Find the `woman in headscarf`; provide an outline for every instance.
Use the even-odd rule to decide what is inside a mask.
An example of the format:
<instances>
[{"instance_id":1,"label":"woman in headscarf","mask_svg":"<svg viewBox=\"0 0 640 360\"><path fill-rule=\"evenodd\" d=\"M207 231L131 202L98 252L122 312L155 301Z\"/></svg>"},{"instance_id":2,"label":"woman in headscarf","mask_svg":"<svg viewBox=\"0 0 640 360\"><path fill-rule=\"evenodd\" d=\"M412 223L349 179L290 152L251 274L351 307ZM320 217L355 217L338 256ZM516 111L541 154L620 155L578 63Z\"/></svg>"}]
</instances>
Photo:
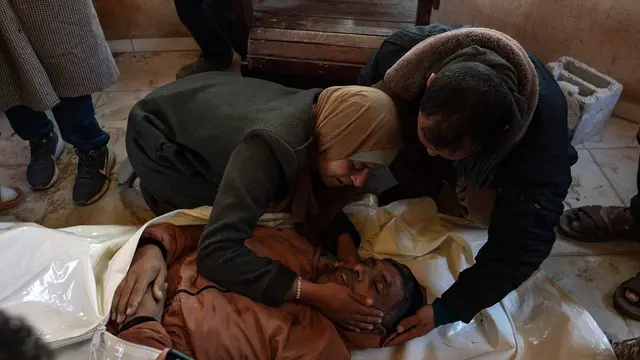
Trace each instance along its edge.
<instances>
[{"instance_id":1,"label":"woman in headscarf","mask_svg":"<svg viewBox=\"0 0 640 360\"><path fill-rule=\"evenodd\" d=\"M319 308L330 319L352 329L372 329L384 316L371 301L336 284L315 284L303 280L281 263L258 256L244 245L265 212L286 213L291 216L276 219L289 222L310 238L319 231L325 248L331 249L345 233L359 242L357 231L341 211L353 189L362 185L372 169L390 164L401 144L395 106L390 98L380 90L357 86L335 87L325 89L298 90L257 79L244 78L222 73L204 73L183 79L158 89L134 106L129 117L127 136L127 150L145 199L156 216L177 209L213 205L209 221L197 247L198 272L216 284L275 308L286 301L300 301ZM119 322L134 312L146 288L153 282L154 293L161 294L166 275L161 269L153 278L135 279L124 285L112 308L112 317Z\"/></svg>"}]
</instances>

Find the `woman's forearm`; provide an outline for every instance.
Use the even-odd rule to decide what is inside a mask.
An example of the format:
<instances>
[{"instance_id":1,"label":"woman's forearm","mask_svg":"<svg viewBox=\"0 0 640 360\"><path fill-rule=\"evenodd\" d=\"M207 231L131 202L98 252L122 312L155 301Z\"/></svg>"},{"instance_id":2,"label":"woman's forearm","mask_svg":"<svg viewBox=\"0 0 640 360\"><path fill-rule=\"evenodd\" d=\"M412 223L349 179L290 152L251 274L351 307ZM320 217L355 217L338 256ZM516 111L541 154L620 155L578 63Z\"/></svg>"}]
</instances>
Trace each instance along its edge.
<instances>
[{"instance_id":1,"label":"woman's forearm","mask_svg":"<svg viewBox=\"0 0 640 360\"><path fill-rule=\"evenodd\" d=\"M316 305L318 301L318 290L321 285L305 280L301 280L300 287L300 298L296 300L309 305ZM298 288L298 278L293 283L291 288L288 294L287 293L286 301L295 301Z\"/></svg>"},{"instance_id":2,"label":"woman's forearm","mask_svg":"<svg viewBox=\"0 0 640 360\"><path fill-rule=\"evenodd\" d=\"M265 141L258 137L250 137L238 145L232 154L219 187L218 194L214 201L209 221L200 239L197 252L197 262L198 270L202 276L230 290L271 306L281 305L295 280L296 274L282 264L269 258L256 255L252 250L245 246L244 242L253 236L254 228L281 182L281 167L276 156Z\"/></svg>"}]
</instances>

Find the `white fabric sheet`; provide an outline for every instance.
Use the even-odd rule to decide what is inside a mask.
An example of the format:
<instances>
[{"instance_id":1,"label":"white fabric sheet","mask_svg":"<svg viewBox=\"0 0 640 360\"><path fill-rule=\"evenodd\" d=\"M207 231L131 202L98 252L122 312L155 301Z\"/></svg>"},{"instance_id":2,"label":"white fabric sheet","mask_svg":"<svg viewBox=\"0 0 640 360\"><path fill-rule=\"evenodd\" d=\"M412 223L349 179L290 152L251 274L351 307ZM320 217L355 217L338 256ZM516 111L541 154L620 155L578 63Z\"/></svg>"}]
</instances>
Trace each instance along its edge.
<instances>
[{"instance_id":1,"label":"white fabric sheet","mask_svg":"<svg viewBox=\"0 0 640 360\"><path fill-rule=\"evenodd\" d=\"M0 274L0 307L12 313L26 317L52 346L57 348L60 359L154 359L158 351L124 342L103 331L111 300L116 287L126 273L142 230L151 223L169 221L180 224L205 222L210 209L203 209L175 212L156 219L139 229L119 226L82 226L57 230L48 229L32 224L0 224L0 245L4 250L0 255L5 270ZM538 273L498 304L480 313L470 324L456 323L440 327L423 337L397 347L354 352L352 358L369 360L414 359L616 359L608 341L591 316L542 272ZM362 235L363 242L360 250L363 256L393 257L409 266L432 299L441 294L454 282L460 272L472 264L474 256L486 240L486 230L437 214L435 204L429 199L407 200L378 209L374 196L368 196L361 202L348 206L346 211Z\"/></svg>"}]
</instances>

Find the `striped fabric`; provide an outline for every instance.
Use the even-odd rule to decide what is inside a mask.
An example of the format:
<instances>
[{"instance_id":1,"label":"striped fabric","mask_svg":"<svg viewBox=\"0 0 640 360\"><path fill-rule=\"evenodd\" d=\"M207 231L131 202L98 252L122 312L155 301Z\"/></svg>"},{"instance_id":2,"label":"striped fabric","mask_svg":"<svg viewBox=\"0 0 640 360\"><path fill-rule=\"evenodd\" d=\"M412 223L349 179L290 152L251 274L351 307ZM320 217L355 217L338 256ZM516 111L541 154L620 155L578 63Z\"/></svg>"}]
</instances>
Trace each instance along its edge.
<instances>
[{"instance_id":1,"label":"striped fabric","mask_svg":"<svg viewBox=\"0 0 640 360\"><path fill-rule=\"evenodd\" d=\"M16 105L24 105L36 110L46 110L58 103L60 97L72 97L86 95L104 90L116 82L118 71L105 39L91 0L0 0L0 112Z\"/></svg>"}]
</instances>

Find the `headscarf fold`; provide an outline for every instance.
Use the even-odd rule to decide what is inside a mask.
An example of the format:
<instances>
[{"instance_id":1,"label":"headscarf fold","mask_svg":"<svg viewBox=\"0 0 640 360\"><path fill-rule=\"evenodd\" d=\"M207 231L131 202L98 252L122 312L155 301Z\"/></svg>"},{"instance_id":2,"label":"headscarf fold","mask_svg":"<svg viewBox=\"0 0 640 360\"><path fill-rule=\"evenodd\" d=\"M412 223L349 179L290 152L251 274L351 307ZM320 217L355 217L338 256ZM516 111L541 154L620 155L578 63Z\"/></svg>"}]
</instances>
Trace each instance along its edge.
<instances>
[{"instance_id":1,"label":"headscarf fold","mask_svg":"<svg viewBox=\"0 0 640 360\"><path fill-rule=\"evenodd\" d=\"M350 158L354 154L365 153L367 158L373 160L379 159L379 163L387 165L391 158L388 151L397 151L401 145L401 134L396 110L393 100L383 92L377 89L359 86L339 86L325 89L320 95L317 103L314 108L315 122L315 155L312 161L317 162L319 157L322 161L332 161ZM318 207L312 189L309 166L301 170L295 185L292 207L292 214L295 222L303 222L307 212L317 215ZM376 155L376 151L383 151L383 155Z\"/></svg>"}]
</instances>

